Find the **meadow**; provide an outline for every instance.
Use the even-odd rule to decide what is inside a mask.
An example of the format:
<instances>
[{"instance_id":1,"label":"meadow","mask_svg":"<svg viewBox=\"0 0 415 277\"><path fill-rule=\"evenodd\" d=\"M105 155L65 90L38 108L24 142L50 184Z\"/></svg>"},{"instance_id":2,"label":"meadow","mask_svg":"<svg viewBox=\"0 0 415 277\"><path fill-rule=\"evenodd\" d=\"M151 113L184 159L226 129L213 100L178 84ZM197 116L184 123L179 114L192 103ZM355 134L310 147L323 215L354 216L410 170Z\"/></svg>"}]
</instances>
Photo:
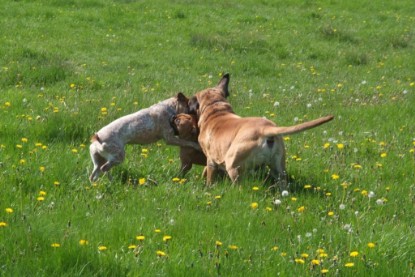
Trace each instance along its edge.
<instances>
[{"instance_id":1,"label":"meadow","mask_svg":"<svg viewBox=\"0 0 415 277\"><path fill-rule=\"evenodd\" d=\"M412 0L392 1L344 1L278 0L204 1L62 0L14 1L0 0L0 248L0 276L415 276L415 109L415 7ZM235 186L226 179L217 181L213 187L205 187L201 167L194 167L183 179L177 176L179 168L178 148L166 145L163 141L148 145L128 146L126 161L112 170L113 182L104 177L92 185L87 179L93 167L89 155L89 140L92 134L116 118L149 106L183 91L188 96L216 84L223 72L231 73L229 100L237 114L244 116L264 116L286 126L330 114L336 116L333 121L317 128L285 138L290 191L272 190L261 174L251 174Z\"/></svg>"}]
</instances>

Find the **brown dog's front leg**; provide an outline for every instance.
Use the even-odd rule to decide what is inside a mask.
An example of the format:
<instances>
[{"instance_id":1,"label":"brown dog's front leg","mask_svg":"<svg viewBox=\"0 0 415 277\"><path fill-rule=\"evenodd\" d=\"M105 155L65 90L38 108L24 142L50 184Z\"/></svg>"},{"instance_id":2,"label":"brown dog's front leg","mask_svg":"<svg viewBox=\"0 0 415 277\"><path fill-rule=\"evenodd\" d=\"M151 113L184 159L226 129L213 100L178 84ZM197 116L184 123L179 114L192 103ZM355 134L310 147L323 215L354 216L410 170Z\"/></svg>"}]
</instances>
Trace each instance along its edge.
<instances>
[{"instance_id":1,"label":"brown dog's front leg","mask_svg":"<svg viewBox=\"0 0 415 277\"><path fill-rule=\"evenodd\" d=\"M211 186L212 183L217 170L217 166L211 161L207 161L207 166L206 166L204 171L206 171L206 184L207 186Z\"/></svg>"}]
</instances>

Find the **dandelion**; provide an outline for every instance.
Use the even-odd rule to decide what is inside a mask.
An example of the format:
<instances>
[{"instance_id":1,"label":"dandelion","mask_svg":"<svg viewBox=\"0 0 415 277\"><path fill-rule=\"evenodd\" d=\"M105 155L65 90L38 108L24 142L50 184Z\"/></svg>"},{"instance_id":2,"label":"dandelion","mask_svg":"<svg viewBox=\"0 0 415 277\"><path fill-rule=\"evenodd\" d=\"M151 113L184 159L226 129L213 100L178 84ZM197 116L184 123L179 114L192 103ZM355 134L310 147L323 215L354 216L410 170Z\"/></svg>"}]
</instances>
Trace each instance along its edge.
<instances>
[{"instance_id":1,"label":"dandelion","mask_svg":"<svg viewBox=\"0 0 415 277\"><path fill-rule=\"evenodd\" d=\"M289 195L289 192L286 190L285 190L281 192L281 194L284 198L285 197Z\"/></svg>"},{"instance_id":2,"label":"dandelion","mask_svg":"<svg viewBox=\"0 0 415 277\"><path fill-rule=\"evenodd\" d=\"M238 248L238 246L234 245L229 245L228 248L232 250L237 250Z\"/></svg>"},{"instance_id":3,"label":"dandelion","mask_svg":"<svg viewBox=\"0 0 415 277\"><path fill-rule=\"evenodd\" d=\"M145 236L143 235L138 235L137 237L136 235L136 240L140 241L144 241L145 240Z\"/></svg>"},{"instance_id":4,"label":"dandelion","mask_svg":"<svg viewBox=\"0 0 415 277\"><path fill-rule=\"evenodd\" d=\"M264 209L268 212L272 211L272 208L271 207L267 207Z\"/></svg>"},{"instance_id":5,"label":"dandelion","mask_svg":"<svg viewBox=\"0 0 415 277\"><path fill-rule=\"evenodd\" d=\"M180 178L176 177L175 177L171 180L174 182L179 182L180 180Z\"/></svg>"},{"instance_id":6,"label":"dandelion","mask_svg":"<svg viewBox=\"0 0 415 277\"><path fill-rule=\"evenodd\" d=\"M257 209L259 205L258 204L257 202L254 202L250 204L250 207L253 209Z\"/></svg>"},{"instance_id":7,"label":"dandelion","mask_svg":"<svg viewBox=\"0 0 415 277\"><path fill-rule=\"evenodd\" d=\"M79 151L75 148L71 149L71 151L73 154L77 154L78 152Z\"/></svg>"},{"instance_id":8,"label":"dandelion","mask_svg":"<svg viewBox=\"0 0 415 277\"><path fill-rule=\"evenodd\" d=\"M303 264L306 262L304 260L300 258L296 258L295 261L297 264Z\"/></svg>"},{"instance_id":9,"label":"dandelion","mask_svg":"<svg viewBox=\"0 0 415 277\"><path fill-rule=\"evenodd\" d=\"M350 254L351 257L357 257L359 255L358 251L352 251Z\"/></svg>"},{"instance_id":10,"label":"dandelion","mask_svg":"<svg viewBox=\"0 0 415 277\"><path fill-rule=\"evenodd\" d=\"M297 198L296 197L292 197L291 200L291 201L296 202L297 200Z\"/></svg>"},{"instance_id":11,"label":"dandelion","mask_svg":"<svg viewBox=\"0 0 415 277\"><path fill-rule=\"evenodd\" d=\"M217 200L221 199L223 197L220 195L216 195L214 198Z\"/></svg>"},{"instance_id":12,"label":"dandelion","mask_svg":"<svg viewBox=\"0 0 415 277\"><path fill-rule=\"evenodd\" d=\"M38 196L40 197L37 197L37 201L41 202L45 200L46 199L42 196Z\"/></svg>"},{"instance_id":13,"label":"dandelion","mask_svg":"<svg viewBox=\"0 0 415 277\"><path fill-rule=\"evenodd\" d=\"M6 107L10 107L11 105L11 103L9 102L5 102L4 105Z\"/></svg>"},{"instance_id":14,"label":"dandelion","mask_svg":"<svg viewBox=\"0 0 415 277\"><path fill-rule=\"evenodd\" d=\"M146 179L144 178L139 178L139 185L144 185L146 181Z\"/></svg>"},{"instance_id":15,"label":"dandelion","mask_svg":"<svg viewBox=\"0 0 415 277\"><path fill-rule=\"evenodd\" d=\"M301 256L302 258L307 259L309 256L310 255L306 253L302 253Z\"/></svg>"},{"instance_id":16,"label":"dandelion","mask_svg":"<svg viewBox=\"0 0 415 277\"><path fill-rule=\"evenodd\" d=\"M321 272L323 274L325 274L329 272L329 270L327 269L322 269Z\"/></svg>"},{"instance_id":17,"label":"dandelion","mask_svg":"<svg viewBox=\"0 0 415 277\"><path fill-rule=\"evenodd\" d=\"M368 196L368 194L367 190L362 190L361 193L362 196Z\"/></svg>"},{"instance_id":18,"label":"dandelion","mask_svg":"<svg viewBox=\"0 0 415 277\"><path fill-rule=\"evenodd\" d=\"M45 196L48 194L44 191L40 191L39 194L39 196Z\"/></svg>"},{"instance_id":19,"label":"dandelion","mask_svg":"<svg viewBox=\"0 0 415 277\"><path fill-rule=\"evenodd\" d=\"M17 143L16 148L21 149L23 148L23 146L19 144L18 145Z\"/></svg>"},{"instance_id":20,"label":"dandelion","mask_svg":"<svg viewBox=\"0 0 415 277\"><path fill-rule=\"evenodd\" d=\"M58 181L54 181L53 185L57 187L60 186L60 182Z\"/></svg>"},{"instance_id":21,"label":"dandelion","mask_svg":"<svg viewBox=\"0 0 415 277\"><path fill-rule=\"evenodd\" d=\"M163 242L167 242L173 238L169 235L165 235L164 237L163 235Z\"/></svg>"},{"instance_id":22,"label":"dandelion","mask_svg":"<svg viewBox=\"0 0 415 277\"><path fill-rule=\"evenodd\" d=\"M223 243L220 241L215 241L215 245L218 247L222 246Z\"/></svg>"},{"instance_id":23,"label":"dandelion","mask_svg":"<svg viewBox=\"0 0 415 277\"><path fill-rule=\"evenodd\" d=\"M312 188L312 186L308 184L306 185L304 185L304 189L308 189Z\"/></svg>"},{"instance_id":24,"label":"dandelion","mask_svg":"<svg viewBox=\"0 0 415 277\"><path fill-rule=\"evenodd\" d=\"M385 152L384 152L380 154L380 157L383 158L387 157L387 153Z\"/></svg>"},{"instance_id":25,"label":"dandelion","mask_svg":"<svg viewBox=\"0 0 415 277\"><path fill-rule=\"evenodd\" d=\"M258 191L259 189L259 187L255 186L253 187L252 188L253 191Z\"/></svg>"},{"instance_id":26,"label":"dandelion","mask_svg":"<svg viewBox=\"0 0 415 277\"><path fill-rule=\"evenodd\" d=\"M58 243L53 243L52 242L51 247L56 248L58 248L62 246Z\"/></svg>"},{"instance_id":27,"label":"dandelion","mask_svg":"<svg viewBox=\"0 0 415 277\"><path fill-rule=\"evenodd\" d=\"M383 205L384 203L383 199L377 199L376 202L377 205Z\"/></svg>"},{"instance_id":28,"label":"dandelion","mask_svg":"<svg viewBox=\"0 0 415 277\"><path fill-rule=\"evenodd\" d=\"M99 246L98 249L98 250L102 252L102 251L106 251L108 248L107 247L102 245L103 246Z\"/></svg>"},{"instance_id":29,"label":"dandelion","mask_svg":"<svg viewBox=\"0 0 415 277\"><path fill-rule=\"evenodd\" d=\"M23 143L27 143L28 141L28 139L26 138L21 138L21 140Z\"/></svg>"},{"instance_id":30,"label":"dandelion","mask_svg":"<svg viewBox=\"0 0 415 277\"><path fill-rule=\"evenodd\" d=\"M136 249L136 245L130 245L129 244L128 249Z\"/></svg>"},{"instance_id":31,"label":"dandelion","mask_svg":"<svg viewBox=\"0 0 415 277\"><path fill-rule=\"evenodd\" d=\"M44 166L40 166L39 169L42 174L44 172L46 168Z\"/></svg>"},{"instance_id":32,"label":"dandelion","mask_svg":"<svg viewBox=\"0 0 415 277\"><path fill-rule=\"evenodd\" d=\"M0 227L7 227L8 225L6 222L0 221Z\"/></svg>"},{"instance_id":33,"label":"dandelion","mask_svg":"<svg viewBox=\"0 0 415 277\"><path fill-rule=\"evenodd\" d=\"M71 89L73 89L77 86L73 83L72 83L69 85Z\"/></svg>"},{"instance_id":34,"label":"dandelion","mask_svg":"<svg viewBox=\"0 0 415 277\"><path fill-rule=\"evenodd\" d=\"M376 246L375 243L371 242L370 242L366 245L370 248L374 248Z\"/></svg>"},{"instance_id":35,"label":"dandelion","mask_svg":"<svg viewBox=\"0 0 415 277\"><path fill-rule=\"evenodd\" d=\"M343 143L340 143L336 144L336 145L339 150L342 150L344 148L344 144Z\"/></svg>"},{"instance_id":36,"label":"dandelion","mask_svg":"<svg viewBox=\"0 0 415 277\"><path fill-rule=\"evenodd\" d=\"M344 204L340 204L339 207L340 210L344 210L346 207L346 205Z\"/></svg>"},{"instance_id":37,"label":"dandelion","mask_svg":"<svg viewBox=\"0 0 415 277\"><path fill-rule=\"evenodd\" d=\"M367 196L370 198L371 198L375 197L375 193L372 191L370 191Z\"/></svg>"},{"instance_id":38,"label":"dandelion","mask_svg":"<svg viewBox=\"0 0 415 277\"><path fill-rule=\"evenodd\" d=\"M333 180L336 180L340 178L341 177L337 174L332 174L331 177Z\"/></svg>"},{"instance_id":39,"label":"dandelion","mask_svg":"<svg viewBox=\"0 0 415 277\"><path fill-rule=\"evenodd\" d=\"M278 246L274 246L270 249L273 251L276 251L280 248Z\"/></svg>"},{"instance_id":40,"label":"dandelion","mask_svg":"<svg viewBox=\"0 0 415 277\"><path fill-rule=\"evenodd\" d=\"M20 159L19 163L22 165L26 164L26 160L24 159Z\"/></svg>"},{"instance_id":41,"label":"dandelion","mask_svg":"<svg viewBox=\"0 0 415 277\"><path fill-rule=\"evenodd\" d=\"M161 230L159 229L155 229L154 232L157 233L161 233Z\"/></svg>"},{"instance_id":42,"label":"dandelion","mask_svg":"<svg viewBox=\"0 0 415 277\"><path fill-rule=\"evenodd\" d=\"M323 146L324 149L326 149L330 147L331 146L330 143L325 143Z\"/></svg>"},{"instance_id":43,"label":"dandelion","mask_svg":"<svg viewBox=\"0 0 415 277\"><path fill-rule=\"evenodd\" d=\"M79 245L83 246L88 245L89 242L87 240L83 239L82 238L79 242Z\"/></svg>"},{"instance_id":44,"label":"dandelion","mask_svg":"<svg viewBox=\"0 0 415 277\"><path fill-rule=\"evenodd\" d=\"M348 262L350 263L346 263L345 266L346 267L354 267L354 263L352 262Z\"/></svg>"},{"instance_id":45,"label":"dandelion","mask_svg":"<svg viewBox=\"0 0 415 277\"><path fill-rule=\"evenodd\" d=\"M6 207L5 212L10 214L14 212L15 211L11 208L7 208Z\"/></svg>"},{"instance_id":46,"label":"dandelion","mask_svg":"<svg viewBox=\"0 0 415 277\"><path fill-rule=\"evenodd\" d=\"M304 212L305 210L305 206L302 206L300 207L296 210L300 213Z\"/></svg>"},{"instance_id":47,"label":"dandelion","mask_svg":"<svg viewBox=\"0 0 415 277\"><path fill-rule=\"evenodd\" d=\"M316 259L313 259L311 262L312 265L319 265L320 263L320 261Z\"/></svg>"},{"instance_id":48,"label":"dandelion","mask_svg":"<svg viewBox=\"0 0 415 277\"><path fill-rule=\"evenodd\" d=\"M334 212L333 211L329 211L328 214L328 216L334 216Z\"/></svg>"},{"instance_id":49,"label":"dandelion","mask_svg":"<svg viewBox=\"0 0 415 277\"><path fill-rule=\"evenodd\" d=\"M158 257L162 257L166 256L166 253L160 250L158 250L157 249L156 254Z\"/></svg>"}]
</instances>

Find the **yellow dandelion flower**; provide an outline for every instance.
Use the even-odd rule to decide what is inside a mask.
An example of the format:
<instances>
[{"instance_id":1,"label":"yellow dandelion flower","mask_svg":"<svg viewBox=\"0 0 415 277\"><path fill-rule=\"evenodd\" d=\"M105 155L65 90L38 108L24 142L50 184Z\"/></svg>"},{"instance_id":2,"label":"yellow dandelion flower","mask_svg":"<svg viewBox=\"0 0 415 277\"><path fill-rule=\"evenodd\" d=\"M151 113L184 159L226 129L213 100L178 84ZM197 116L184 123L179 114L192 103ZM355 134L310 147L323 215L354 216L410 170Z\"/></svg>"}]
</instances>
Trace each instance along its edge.
<instances>
[{"instance_id":1,"label":"yellow dandelion flower","mask_svg":"<svg viewBox=\"0 0 415 277\"><path fill-rule=\"evenodd\" d=\"M374 248L376 246L375 243L370 242L366 245L370 248Z\"/></svg>"},{"instance_id":2,"label":"yellow dandelion flower","mask_svg":"<svg viewBox=\"0 0 415 277\"><path fill-rule=\"evenodd\" d=\"M354 263L352 262L348 262L350 263L346 263L345 266L346 267L354 267Z\"/></svg>"},{"instance_id":3,"label":"yellow dandelion flower","mask_svg":"<svg viewBox=\"0 0 415 277\"><path fill-rule=\"evenodd\" d=\"M320 263L320 261L316 259L313 259L311 262L312 265L319 265Z\"/></svg>"},{"instance_id":4,"label":"yellow dandelion flower","mask_svg":"<svg viewBox=\"0 0 415 277\"><path fill-rule=\"evenodd\" d=\"M358 251L352 251L350 254L351 257L357 257L359 255Z\"/></svg>"},{"instance_id":5,"label":"yellow dandelion flower","mask_svg":"<svg viewBox=\"0 0 415 277\"><path fill-rule=\"evenodd\" d=\"M79 151L75 148L71 149L71 152L75 154L79 153L77 152Z\"/></svg>"},{"instance_id":6,"label":"yellow dandelion flower","mask_svg":"<svg viewBox=\"0 0 415 277\"><path fill-rule=\"evenodd\" d=\"M56 248L58 248L62 246L58 243L53 243L52 242L51 247Z\"/></svg>"},{"instance_id":7,"label":"yellow dandelion flower","mask_svg":"<svg viewBox=\"0 0 415 277\"><path fill-rule=\"evenodd\" d=\"M385 152L384 152L380 154L380 157L383 158L387 157L387 153Z\"/></svg>"},{"instance_id":8,"label":"yellow dandelion flower","mask_svg":"<svg viewBox=\"0 0 415 277\"><path fill-rule=\"evenodd\" d=\"M319 256L320 258L324 258L328 257L328 254L323 252L324 253L320 253Z\"/></svg>"},{"instance_id":9,"label":"yellow dandelion flower","mask_svg":"<svg viewBox=\"0 0 415 277\"><path fill-rule=\"evenodd\" d=\"M81 239L79 242L80 245L83 246L88 245L89 242L86 240L85 239Z\"/></svg>"},{"instance_id":10,"label":"yellow dandelion flower","mask_svg":"<svg viewBox=\"0 0 415 277\"><path fill-rule=\"evenodd\" d=\"M270 249L273 251L276 251L280 248L278 246L274 246Z\"/></svg>"},{"instance_id":11,"label":"yellow dandelion flower","mask_svg":"<svg viewBox=\"0 0 415 277\"><path fill-rule=\"evenodd\" d=\"M368 191L366 190L362 190L361 193L362 196L368 196Z\"/></svg>"},{"instance_id":12,"label":"yellow dandelion flower","mask_svg":"<svg viewBox=\"0 0 415 277\"><path fill-rule=\"evenodd\" d=\"M138 246L134 245L130 245L129 244L128 249L134 249Z\"/></svg>"},{"instance_id":13,"label":"yellow dandelion flower","mask_svg":"<svg viewBox=\"0 0 415 277\"><path fill-rule=\"evenodd\" d=\"M5 211L6 213L10 213L9 214L14 212L15 211L11 208L6 208Z\"/></svg>"},{"instance_id":14,"label":"yellow dandelion flower","mask_svg":"<svg viewBox=\"0 0 415 277\"><path fill-rule=\"evenodd\" d=\"M339 143L337 144L336 145L339 150L340 150L344 148L344 144L343 143Z\"/></svg>"},{"instance_id":15,"label":"yellow dandelion flower","mask_svg":"<svg viewBox=\"0 0 415 277\"><path fill-rule=\"evenodd\" d=\"M309 254L305 253L303 253L302 252L301 257L306 259L307 258L309 257Z\"/></svg>"},{"instance_id":16,"label":"yellow dandelion flower","mask_svg":"<svg viewBox=\"0 0 415 277\"><path fill-rule=\"evenodd\" d=\"M331 177L333 180L336 180L340 178L341 177L337 174L332 174Z\"/></svg>"},{"instance_id":17,"label":"yellow dandelion flower","mask_svg":"<svg viewBox=\"0 0 415 277\"><path fill-rule=\"evenodd\" d=\"M324 149L326 149L330 147L330 143L325 143L323 146Z\"/></svg>"},{"instance_id":18,"label":"yellow dandelion flower","mask_svg":"<svg viewBox=\"0 0 415 277\"><path fill-rule=\"evenodd\" d=\"M221 247L223 243L220 241L215 241L215 245L219 247L220 245Z\"/></svg>"},{"instance_id":19,"label":"yellow dandelion flower","mask_svg":"<svg viewBox=\"0 0 415 277\"><path fill-rule=\"evenodd\" d=\"M27 143L28 141L28 139L26 138L21 138L21 140L23 143Z\"/></svg>"},{"instance_id":20,"label":"yellow dandelion flower","mask_svg":"<svg viewBox=\"0 0 415 277\"><path fill-rule=\"evenodd\" d=\"M300 207L296 210L300 213L304 212L305 210L305 206L302 206Z\"/></svg>"},{"instance_id":21,"label":"yellow dandelion flower","mask_svg":"<svg viewBox=\"0 0 415 277\"><path fill-rule=\"evenodd\" d=\"M136 235L136 240L141 241L145 240L145 236L143 235L138 235L137 237Z\"/></svg>"},{"instance_id":22,"label":"yellow dandelion flower","mask_svg":"<svg viewBox=\"0 0 415 277\"><path fill-rule=\"evenodd\" d=\"M45 196L48 194L44 191L40 191L39 194L39 196Z\"/></svg>"},{"instance_id":23,"label":"yellow dandelion flower","mask_svg":"<svg viewBox=\"0 0 415 277\"><path fill-rule=\"evenodd\" d=\"M22 165L26 164L26 160L24 159L20 159L19 163Z\"/></svg>"},{"instance_id":24,"label":"yellow dandelion flower","mask_svg":"<svg viewBox=\"0 0 415 277\"><path fill-rule=\"evenodd\" d=\"M253 191L258 191L259 189L259 187L255 186L253 187L252 188Z\"/></svg>"},{"instance_id":25,"label":"yellow dandelion flower","mask_svg":"<svg viewBox=\"0 0 415 277\"><path fill-rule=\"evenodd\" d=\"M308 184L306 185L304 185L304 189L308 189L312 188L312 186Z\"/></svg>"},{"instance_id":26,"label":"yellow dandelion flower","mask_svg":"<svg viewBox=\"0 0 415 277\"><path fill-rule=\"evenodd\" d=\"M292 197L291 200L292 201L294 202L298 200L297 199L296 197Z\"/></svg>"},{"instance_id":27,"label":"yellow dandelion flower","mask_svg":"<svg viewBox=\"0 0 415 277\"><path fill-rule=\"evenodd\" d=\"M232 250L237 250L238 248L238 246L234 245L229 245L228 248Z\"/></svg>"},{"instance_id":28,"label":"yellow dandelion flower","mask_svg":"<svg viewBox=\"0 0 415 277\"><path fill-rule=\"evenodd\" d=\"M327 269L322 269L321 272L323 274L325 274L329 272L329 270Z\"/></svg>"},{"instance_id":29,"label":"yellow dandelion flower","mask_svg":"<svg viewBox=\"0 0 415 277\"><path fill-rule=\"evenodd\" d=\"M334 216L334 212L333 211L329 211L328 214L328 216Z\"/></svg>"},{"instance_id":30,"label":"yellow dandelion flower","mask_svg":"<svg viewBox=\"0 0 415 277\"><path fill-rule=\"evenodd\" d=\"M60 182L58 181L54 181L53 185L55 186L59 186L60 184Z\"/></svg>"},{"instance_id":31,"label":"yellow dandelion flower","mask_svg":"<svg viewBox=\"0 0 415 277\"><path fill-rule=\"evenodd\" d=\"M11 105L11 103L9 102L5 102L4 105L6 107L10 107Z\"/></svg>"},{"instance_id":32,"label":"yellow dandelion flower","mask_svg":"<svg viewBox=\"0 0 415 277\"><path fill-rule=\"evenodd\" d=\"M363 167L359 164L353 164L353 168L356 169L360 169Z\"/></svg>"},{"instance_id":33,"label":"yellow dandelion flower","mask_svg":"<svg viewBox=\"0 0 415 277\"><path fill-rule=\"evenodd\" d=\"M281 255L283 257L287 256L287 253L285 252L281 252L280 256Z\"/></svg>"},{"instance_id":34,"label":"yellow dandelion flower","mask_svg":"<svg viewBox=\"0 0 415 277\"><path fill-rule=\"evenodd\" d=\"M139 178L139 185L144 185L146 183L146 179L144 178Z\"/></svg>"},{"instance_id":35,"label":"yellow dandelion flower","mask_svg":"<svg viewBox=\"0 0 415 277\"><path fill-rule=\"evenodd\" d=\"M5 222L1 221L0 223L0 227L6 227L9 225Z\"/></svg>"},{"instance_id":36,"label":"yellow dandelion flower","mask_svg":"<svg viewBox=\"0 0 415 277\"><path fill-rule=\"evenodd\" d=\"M257 209L259 205L258 204L257 202L254 202L250 204L250 207L253 209Z\"/></svg>"},{"instance_id":37,"label":"yellow dandelion flower","mask_svg":"<svg viewBox=\"0 0 415 277\"><path fill-rule=\"evenodd\" d=\"M24 147L23 146L19 144L18 145L17 143L16 148L20 149Z\"/></svg>"},{"instance_id":38,"label":"yellow dandelion flower","mask_svg":"<svg viewBox=\"0 0 415 277\"><path fill-rule=\"evenodd\" d=\"M297 264L304 264L305 263L304 259L298 258L296 258L295 261Z\"/></svg>"},{"instance_id":39,"label":"yellow dandelion flower","mask_svg":"<svg viewBox=\"0 0 415 277\"><path fill-rule=\"evenodd\" d=\"M174 182L179 182L180 180L180 178L175 177L171 180Z\"/></svg>"},{"instance_id":40,"label":"yellow dandelion flower","mask_svg":"<svg viewBox=\"0 0 415 277\"><path fill-rule=\"evenodd\" d=\"M38 196L40 197L37 197L37 201L41 202L45 200L46 199L42 196Z\"/></svg>"},{"instance_id":41,"label":"yellow dandelion flower","mask_svg":"<svg viewBox=\"0 0 415 277\"><path fill-rule=\"evenodd\" d=\"M155 229L154 232L157 233L161 233L161 230L159 229Z\"/></svg>"},{"instance_id":42,"label":"yellow dandelion flower","mask_svg":"<svg viewBox=\"0 0 415 277\"><path fill-rule=\"evenodd\" d=\"M69 85L71 89L73 89L77 86L73 83L72 83Z\"/></svg>"},{"instance_id":43,"label":"yellow dandelion flower","mask_svg":"<svg viewBox=\"0 0 415 277\"><path fill-rule=\"evenodd\" d=\"M107 247L102 245L103 246L99 246L98 249L100 251L106 251L108 248Z\"/></svg>"},{"instance_id":44,"label":"yellow dandelion flower","mask_svg":"<svg viewBox=\"0 0 415 277\"><path fill-rule=\"evenodd\" d=\"M163 237L163 241L166 242L167 242L173 238L169 235L164 235Z\"/></svg>"},{"instance_id":45,"label":"yellow dandelion flower","mask_svg":"<svg viewBox=\"0 0 415 277\"><path fill-rule=\"evenodd\" d=\"M272 211L273 209L271 207L267 207L264 209L268 212Z\"/></svg>"},{"instance_id":46,"label":"yellow dandelion flower","mask_svg":"<svg viewBox=\"0 0 415 277\"><path fill-rule=\"evenodd\" d=\"M157 252L156 250L156 254L158 257L162 257L166 256L166 253L160 250L158 250Z\"/></svg>"},{"instance_id":47,"label":"yellow dandelion flower","mask_svg":"<svg viewBox=\"0 0 415 277\"><path fill-rule=\"evenodd\" d=\"M38 147L42 147L43 144L38 142L34 144L36 145L34 146Z\"/></svg>"},{"instance_id":48,"label":"yellow dandelion flower","mask_svg":"<svg viewBox=\"0 0 415 277\"><path fill-rule=\"evenodd\" d=\"M44 166L40 166L39 168L40 172L44 173L42 172L44 172L46 168Z\"/></svg>"},{"instance_id":49,"label":"yellow dandelion flower","mask_svg":"<svg viewBox=\"0 0 415 277\"><path fill-rule=\"evenodd\" d=\"M214 197L216 200L217 198L217 200L222 198L221 195L218 195Z\"/></svg>"}]
</instances>

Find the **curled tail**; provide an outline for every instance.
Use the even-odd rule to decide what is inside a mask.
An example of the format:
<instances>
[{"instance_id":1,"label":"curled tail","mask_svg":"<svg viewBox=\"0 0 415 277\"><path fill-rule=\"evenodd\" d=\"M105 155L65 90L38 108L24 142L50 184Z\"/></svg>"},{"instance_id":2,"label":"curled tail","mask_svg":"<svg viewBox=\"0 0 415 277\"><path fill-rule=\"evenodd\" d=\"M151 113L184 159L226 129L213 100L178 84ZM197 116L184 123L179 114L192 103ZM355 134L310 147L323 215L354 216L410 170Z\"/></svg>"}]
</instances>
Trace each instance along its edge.
<instances>
[{"instance_id":1,"label":"curled tail","mask_svg":"<svg viewBox=\"0 0 415 277\"><path fill-rule=\"evenodd\" d=\"M299 124L291 126L285 127L269 127L265 128L263 135L267 137L274 136L283 136L300 132L316 127L330 121L335 117L331 115L330 115L309 121Z\"/></svg>"},{"instance_id":2,"label":"curled tail","mask_svg":"<svg viewBox=\"0 0 415 277\"><path fill-rule=\"evenodd\" d=\"M99 134L94 134L91 138L90 140L91 144L90 148L91 147L95 147L98 152L102 152L103 150L103 145L98 135Z\"/></svg>"}]
</instances>

